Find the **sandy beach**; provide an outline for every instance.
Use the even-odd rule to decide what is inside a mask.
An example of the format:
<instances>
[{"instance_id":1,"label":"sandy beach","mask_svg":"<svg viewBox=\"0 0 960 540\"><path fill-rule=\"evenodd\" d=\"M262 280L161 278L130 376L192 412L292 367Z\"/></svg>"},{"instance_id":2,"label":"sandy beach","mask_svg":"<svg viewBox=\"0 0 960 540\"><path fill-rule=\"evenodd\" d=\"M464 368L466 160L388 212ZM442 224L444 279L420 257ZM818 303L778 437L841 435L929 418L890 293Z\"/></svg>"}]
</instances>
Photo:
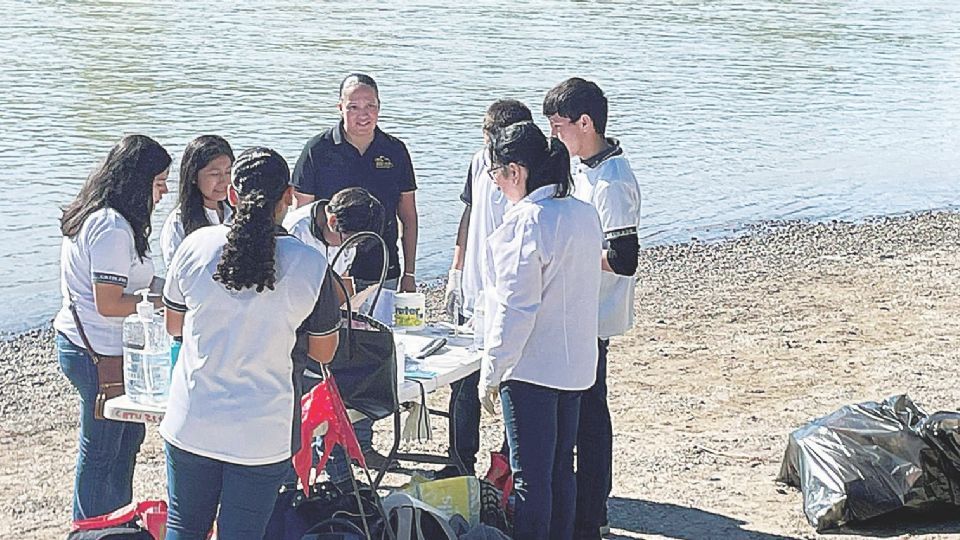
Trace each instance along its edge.
<instances>
[{"instance_id":1,"label":"sandy beach","mask_svg":"<svg viewBox=\"0 0 960 540\"><path fill-rule=\"evenodd\" d=\"M858 530L819 536L803 517L800 493L774 482L789 432L810 420L850 403L906 393L929 412L958 408L960 392L955 382L960 331L960 213L937 212L847 224L770 223L731 240L707 244L696 242L643 250L638 276L635 329L610 344L610 400L615 432L615 479L609 515L615 538L687 539L900 538L960 539L960 521L916 517L891 520ZM68 529L76 443L77 398L57 366L51 330L36 330L0 344L0 538L47 539L64 537ZM155 427L150 428L139 458L135 487L137 499L163 497L165 487L163 453ZM484 452L500 445L500 422L483 417ZM446 435L438 421L434 441L417 447L425 450L445 448ZM431 395L432 406L445 408L447 394ZM430 301L435 314L440 295L434 288ZM398 485L404 477L392 474L388 483ZM482 455L480 471L489 461ZM381 431L378 446L386 447Z\"/></svg>"}]
</instances>

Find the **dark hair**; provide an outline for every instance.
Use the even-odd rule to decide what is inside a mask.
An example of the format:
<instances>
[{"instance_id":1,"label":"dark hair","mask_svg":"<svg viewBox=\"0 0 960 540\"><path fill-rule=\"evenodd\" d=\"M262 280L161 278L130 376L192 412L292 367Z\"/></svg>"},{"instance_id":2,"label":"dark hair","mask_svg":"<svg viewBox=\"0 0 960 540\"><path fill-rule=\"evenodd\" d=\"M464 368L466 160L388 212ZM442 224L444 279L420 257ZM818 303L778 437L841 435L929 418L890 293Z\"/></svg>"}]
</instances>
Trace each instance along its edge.
<instances>
[{"instance_id":1,"label":"dark hair","mask_svg":"<svg viewBox=\"0 0 960 540\"><path fill-rule=\"evenodd\" d=\"M159 143L144 135L129 135L122 138L110 151L105 159L90 175L74 200L64 208L60 220L60 228L63 235L72 238L77 235L86 219L93 213L103 208L111 208L120 214L133 228L135 248L141 261L149 251L150 220L155 204L153 200L153 184L155 177L167 169L171 162L171 157Z\"/></svg>"},{"instance_id":2,"label":"dark hair","mask_svg":"<svg viewBox=\"0 0 960 540\"><path fill-rule=\"evenodd\" d=\"M382 235L385 218L385 211L380 201L363 188L355 187L344 189L336 193L330 200L326 208L329 212L337 217L335 231L342 233L373 232Z\"/></svg>"},{"instance_id":3,"label":"dark hair","mask_svg":"<svg viewBox=\"0 0 960 540\"><path fill-rule=\"evenodd\" d=\"M339 99L343 98L344 89L359 85L363 85L372 87L379 101L379 92L377 84L372 77L364 73L351 73L342 80L339 87Z\"/></svg>"},{"instance_id":4,"label":"dark hair","mask_svg":"<svg viewBox=\"0 0 960 540\"><path fill-rule=\"evenodd\" d=\"M227 242L213 278L222 283L229 289L239 290L256 287L256 292L262 292L264 288L273 289L275 282L275 263L276 233L275 210L289 184L290 174L288 164L280 154L273 150L261 147L255 147L244 151L234 163L232 184L237 192L239 199L231 228L227 235Z\"/></svg>"},{"instance_id":5,"label":"dark hair","mask_svg":"<svg viewBox=\"0 0 960 540\"><path fill-rule=\"evenodd\" d=\"M585 114L592 119L596 133L604 135L607 122L608 110L608 102L602 90L594 83L578 77L574 77L566 80L553 88L546 94L543 104L543 115L548 117L557 114L572 121L576 121Z\"/></svg>"},{"instance_id":6,"label":"dark hair","mask_svg":"<svg viewBox=\"0 0 960 540\"><path fill-rule=\"evenodd\" d=\"M495 130L504 128L512 124L524 121L533 121L531 110L526 105L519 101L514 99L499 99L489 106L484 117L482 128L488 135L492 134Z\"/></svg>"},{"instance_id":7,"label":"dark hair","mask_svg":"<svg viewBox=\"0 0 960 540\"><path fill-rule=\"evenodd\" d=\"M541 187L552 184L557 184L556 198L570 196L572 189L572 180L570 172L570 156L566 148L558 138L547 139L538 126L529 120L495 131L491 140L490 150L491 164L496 165L505 165L515 163L525 167L528 172L526 187L528 194Z\"/></svg>"},{"instance_id":8,"label":"dark hair","mask_svg":"<svg viewBox=\"0 0 960 540\"><path fill-rule=\"evenodd\" d=\"M217 157L224 155L230 158L231 166L234 159L234 153L228 142L222 137L215 135L203 135L192 140L185 148L180 165L180 178L178 194L178 205L180 209L180 218L184 231L184 235L188 235L199 228L209 225L204 209L204 197L198 186L198 179L199 171L205 167Z\"/></svg>"}]
</instances>

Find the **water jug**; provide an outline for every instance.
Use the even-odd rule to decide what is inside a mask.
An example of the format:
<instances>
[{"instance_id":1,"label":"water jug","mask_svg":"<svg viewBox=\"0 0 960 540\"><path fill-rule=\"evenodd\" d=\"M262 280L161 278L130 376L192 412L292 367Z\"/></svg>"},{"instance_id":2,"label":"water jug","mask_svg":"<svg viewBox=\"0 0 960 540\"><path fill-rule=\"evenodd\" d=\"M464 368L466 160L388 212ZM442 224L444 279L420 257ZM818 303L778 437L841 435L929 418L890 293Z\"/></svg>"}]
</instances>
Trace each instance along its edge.
<instances>
[{"instance_id":1,"label":"water jug","mask_svg":"<svg viewBox=\"0 0 960 540\"><path fill-rule=\"evenodd\" d=\"M147 405L162 405L166 400L170 382L171 360L171 338L167 332L163 318L148 298L148 289L136 292L144 297L137 305L135 313L125 318L122 331L123 345L125 393L132 402Z\"/></svg>"}]
</instances>

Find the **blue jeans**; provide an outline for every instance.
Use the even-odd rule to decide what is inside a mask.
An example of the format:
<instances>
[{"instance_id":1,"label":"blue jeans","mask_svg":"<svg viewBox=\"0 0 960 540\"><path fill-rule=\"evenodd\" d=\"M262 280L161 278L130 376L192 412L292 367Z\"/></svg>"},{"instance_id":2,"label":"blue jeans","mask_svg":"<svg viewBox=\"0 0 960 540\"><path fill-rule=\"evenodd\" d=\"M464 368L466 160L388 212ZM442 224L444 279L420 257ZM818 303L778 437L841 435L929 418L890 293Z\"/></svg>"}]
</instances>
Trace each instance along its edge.
<instances>
[{"instance_id":1,"label":"blue jeans","mask_svg":"<svg viewBox=\"0 0 960 540\"><path fill-rule=\"evenodd\" d=\"M514 538L518 540L570 540L573 534L576 483L573 467L573 449L576 439L579 410L580 392L559 390L518 381L508 381L501 384L500 391L504 420L510 452L516 498L514 516Z\"/></svg>"},{"instance_id":2,"label":"blue jeans","mask_svg":"<svg viewBox=\"0 0 960 540\"><path fill-rule=\"evenodd\" d=\"M233 464L197 455L165 443L169 507L165 540L205 540L216 518L219 538L235 540L262 540L267 524L273 511L280 487L290 467L289 459L269 465L251 466Z\"/></svg>"},{"instance_id":3,"label":"blue jeans","mask_svg":"<svg viewBox=\"0 0 960 540\"><path fill-rule=\"evenodd\" d=\"M580 422L577 434L577 471L576 475L577 491L575 530L577 539L600 539L599 529L607 520L606 504L612 488L612 424L607 401L607 385L606 381L609 340L599 339L596 383L582 394L580 404Z\"/></svg>"},{"instance_id":4,"label":"blue jeans","mask_svg":"<svg viewBox=\"0 0 960 540\"><path fill-rule=\"evenodd\" d=\"M97 370L87 350L72 343L59 332L56 337L59 364L63 373L77 390L80 398L80 425L73 497L73 520L79 520L106 514L132 502L132 485L136 456L145 436L145 428L143 424L109 420L102 420L94 418L94 407L99 384Z\"/></svg>"},{"instance_id":5,"label":"blue jeans","mask_svg":"<svg viewBox=\"0 0 960 540\"><path fill-rule=\"evenodd\" d=\"M467 475L475 475L475 467L480 446L479 430L481 411L478 388L481 374L477 371L466 377L451 384L451 392L449 404L449 419L454 427L449 434L449 451L452 459L454 452L458 456L466 469Z\"/></svg>"}]
</instances>

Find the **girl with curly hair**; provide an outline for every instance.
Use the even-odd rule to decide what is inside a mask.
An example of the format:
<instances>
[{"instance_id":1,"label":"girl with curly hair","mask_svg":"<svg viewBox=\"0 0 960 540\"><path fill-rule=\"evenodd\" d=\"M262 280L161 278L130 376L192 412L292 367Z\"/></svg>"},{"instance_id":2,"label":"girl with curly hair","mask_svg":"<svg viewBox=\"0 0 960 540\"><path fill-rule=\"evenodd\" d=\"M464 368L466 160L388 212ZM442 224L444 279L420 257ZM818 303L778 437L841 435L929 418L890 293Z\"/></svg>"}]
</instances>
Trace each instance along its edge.
<instances>
[{"instance_id":1,"label":"girl with curly hair","mask_svg":"<svg viewBox=\"0 0 960 540\"><path fill-rule=\"evenodd\" d=\"M160 245L165 265L169 266L174 253L186 235L204 226L229 222L233 212L226 201L234 155L232 148L224 138L214 135L205 135L192 140L185 149L181 161L179 175L178 204L165 221L161 230Z\"/></svg>"},{"instance_id":2,"label":"girl with curly hair","mask_svg":"<svg viewBox=\"0 0 960 540\"><path fill-rule=\"evenodd\" d=\"M145 135L129 135L120 140L88 178L76 197L63 211L60 221L63 238L60 266L62 307L54 320L59 366L80 395L80 426L73 499L73 519L78 520L108 513L131 502L135 459L145 434L144 425L96 418L94 411L99 382L97 370L71 311L72 303L93 353L110 356L122 354L122 318L135 312L139 297L133 292L154 285L154 267L149 250L151 213L167 190L166 182L171 158L161 145Z\"/></svg>"},{"instance_id":3,"label":"girl with curly hair","mask_svg":"<svg viewBox=\"0 0 960 540\"><path fill-rule=\"evenodd\" d=\"M159 431L166 442L169 509L166 540L205 539L215 518L220 538L261 540L281 485L290 467L289 458L299 449L299 382L292 358L298 327L309 334L307 352L312 360L324 363L331 361L337 346L340 315L325 256L287 233L280 225L293 198L288 164L277 152L264 148L252 148L242 153L235 162L228 197L236 209L232 224L202 227L185 238L171 261L163 296L168 332L184 339L173 373L167 410Z\"/></svg>"}]
</instances>

